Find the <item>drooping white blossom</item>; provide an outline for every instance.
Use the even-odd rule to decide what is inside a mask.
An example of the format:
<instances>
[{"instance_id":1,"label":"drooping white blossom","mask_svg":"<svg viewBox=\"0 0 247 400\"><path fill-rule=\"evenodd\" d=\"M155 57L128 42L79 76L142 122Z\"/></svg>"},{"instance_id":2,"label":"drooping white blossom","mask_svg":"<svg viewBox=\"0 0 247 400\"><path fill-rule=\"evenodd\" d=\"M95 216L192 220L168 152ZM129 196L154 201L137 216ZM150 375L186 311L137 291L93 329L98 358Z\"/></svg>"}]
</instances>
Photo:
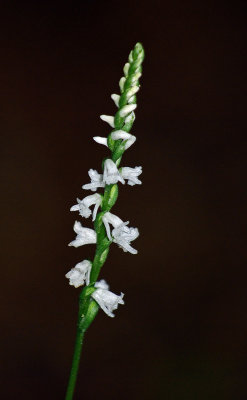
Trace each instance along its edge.
<instances>
[{"instance_id":1,"label":"drooping white blossom","mask_svg":"<svg viewBox=\"0 0 247 400\"><path fill-rule=\"evenodd\" d=\"M77 198L77 202L78 204L71 207L69 211L79 211L79 214L83 217L88 218L92 213L90 209L91 206L94 205L93 217L92 220L94 221L96 217L98 209L102 202L102 198L100 194L96 193L88 196L81 200Z\"/></svg>"},{"instance_id":2,"label":"drooping white blossom","mask_svg":"<svg viewBox=\"0 0 247 400\"><path fill-rule=\"evenodd\" d=\"M132 186L133 186L136 184L142 184L142 182L137 178L142 172L142 167L140 166L138 167L133 168L127 167L123 167L120 172L123 178L128 181L127 183Z\"/></svg>"},{"instance_id":3,"label":"drooping white blossom","mask_svg":"<svg viewBox=\"0 0 247 400\"><path fill-rule=\"evenodd\" d=\"M114 116L102 115L100 115L101 120L102 120L106 122L113 128L115 127L114 120Z\"/></svg>"},{"instance_id":4,"label":"drooping white blossom","mask_svg":"<svg viewBox=\"0 0 247 400\"><path fill-rule=\"evenodd\" d=\"M111 159L107 159L104 164L103 181L104 183L109 184L114 184L118 182L119 181L123 184L125 184L125 182L121 175L120 174L118 169L115 163Z\"/></svg>"},{"instance_id":5,"label":"drooping white blossom","mask_svg":"<svg viewBox=\"0 0 247 400\"><path fill-rule=\"evenodd\" d=\"M95 286L97 288L95 292L91 295L92 297L98 304L105 313L110 317L114 317L113 311L117 309L119 304L124 304L123 298L124 294L122 292L119 296L115 294L108 290L109 286L107 284L104 280L100 280L102 281L96 283Z\"/></svg>"},{"instance_id":6,"label":"drooping white blossom","mask_svg":"<svg viewBox=\"0 0 247 400\"><path fill-rule=\"evenodd\" d=\"M130 227L132 228L127 227L130 221L124 222L118 217L110 212L106 212L103 217L102 220L105 226L106 232L109 240L112 240L120 247L126 252L128 251L132 254L137 254L137 250L130 246L130 242L134 240L139 236L139 232L137 228ZM110 223L114 228L111 233L110 227Z\"/></svg>"},{"instance_id":7,"label":"drooping white blossom","mask_svg":"<svg viewBox=\"0 0 247 400\"><path fill-rule=\"evenodd\" d=\"M70 270L65 276L65 277L69 279L69 284L77 288L83 285L86 281L86 285L89 285L90 281L90 274L92 266L91 262L87 260L85 260L81 262L76 264L75 267Z\"/></svg>"},{"instance_id":8,"label":"drooping white blossom","mask_svg":"<svg viewBox=\"0 0 247 400\"><path fill-rule=\"evenodd\" d=\"M98 187L105 187L105 183L103 181L103 175L98 173L96 170L92 169L91 168L88 172L88 174L91 180L91 183L83 185L82 188L88 190L96 191Z\"/></svg>"},{"instance_id":9,"label":"drooping white blossom","mask_svg":"<svg viewBox=\"0 0 247 400\"><path fill-rule=\"evenodd\" d=\"M76 239L71 242L70 242L68 246L78 247L87 244L91 244L96 243L96 232L92 229L83 227L80 222L76 221L73 228L76 234L77 234Z\"/></svg>"}]
</instances>

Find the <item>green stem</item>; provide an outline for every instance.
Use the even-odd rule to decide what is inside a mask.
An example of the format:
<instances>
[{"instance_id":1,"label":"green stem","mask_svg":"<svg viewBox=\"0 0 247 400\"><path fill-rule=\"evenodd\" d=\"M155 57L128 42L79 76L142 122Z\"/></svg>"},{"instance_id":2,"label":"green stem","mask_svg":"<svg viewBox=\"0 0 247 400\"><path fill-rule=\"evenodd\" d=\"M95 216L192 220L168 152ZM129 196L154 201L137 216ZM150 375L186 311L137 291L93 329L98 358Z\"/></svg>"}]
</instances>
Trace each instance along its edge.
<instances>
[{"instance_id":1,"label":"green stem","mask_svg":"<svg viewBox=\"0 0 247 400\"><path fill-rule=\"evenodd\" d=\"M84 336L86 331L95 318L99 308L96 302L91 298L91 294L95 291L95 288L88 286L83 289L80 294L79 299L79 308L77 325L77 329L76 338L71 370L68 384L67 389L65 400L72 400L75 388L78 372L81 354Z\"/></svg>"},{"instance_id":2,"label":"green stem","mask_svg":"<svg viewBox=\"0 0 247 400\"><path fill-rule=\"evenodd\" d=\"M79 315L76 337L74 352L71 370L67 389L65 400L72 400L75 388L78 372L81 354L83 341L85 333L85 332L80 326L80 317Z\"/></svg>"}]
</instances>

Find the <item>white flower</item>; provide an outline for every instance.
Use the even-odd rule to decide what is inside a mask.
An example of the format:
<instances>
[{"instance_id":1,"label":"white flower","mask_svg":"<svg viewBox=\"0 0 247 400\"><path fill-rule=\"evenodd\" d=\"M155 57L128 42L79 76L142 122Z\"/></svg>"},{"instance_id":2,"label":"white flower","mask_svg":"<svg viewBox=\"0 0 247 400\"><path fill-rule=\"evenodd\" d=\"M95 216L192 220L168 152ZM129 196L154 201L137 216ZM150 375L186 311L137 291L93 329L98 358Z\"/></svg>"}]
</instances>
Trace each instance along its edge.
<instances>
[{"instance_id":1,"label":"white flower","mask_svg":"<svg viewBox=\"0 0 247 400\"><path fill-rule=\"evenodd\" d=\"M128 184L132 186L136 184L142 184L142 182L137 178L142 172L142 167L140 166L138 167L133 168L127 167L123 167L120 172L123 178L127 180L128 178Z\"/></svg>"},{"instance_id":2,"label":"white flower","mask_svg":"<svg viewBox=\"0 0 247 400\"><path fill-rule=\"evenodd\" d=\"M98 173L96 170L90 169L88 172L88 174L91 180L91 183L83 185L82 188L88 190L96 191L98 187L104 187L105 185L105 183L103 181L103 175Z\"/></svg>"},{"instance_id":3,"label":"white flower","mask_svg":"<svg viewBox=\"0 0 247 400\"><path fill-rule=\"evenodd\" d=\"M121 139L125 141L125 150L126 150L136 141L136 137L122 130L117 130L113 132L112 131L111 137L113 140L117 140ZM92 138L98 143L104 145L108 147L107 138L97 136Z\"/></svg>"},{"instance_id":4,"label":"white flower","mask_svg":"<svg viewBox=\"0 0 247 400\"><path fill-rule=\"evenodd\" d=\"M114 94L112 94L111 97L117 107L119 106L120 95Z\"/></svg>"},{"instance_id":5,"label":"white flower","mask_svg":"<svg viewBox=\"0 0 247 400\"><path fill-rule=\"evenodd\" d=\"M121 77L120 82L119 80L119 85L121 92L123 92L124 86L126 79L125 77Z\"/></svg>"},{"instance_id":6,"label":"white flower","mask_svg":"<svg viewBox=\"0 0 247 400\"><path fill-rule=\"evenodd\" d=\"M65 276L65 277L69 279L69 284L75 287L76 288L83 285L86 280L86 285L89 285L90 281L90 274L92 266L91 262L87 260L84 260L83 262L77 263L75 267L70 270Z\"/></svg>"},{"instance_id":7,"label":"white flower","mask_svg":"<svg viewBox=\"0 0 247 400\"><path fill-rule=\"evenodd\" d=\"M102 202L102 198L100 194L96 193L88 196L83 199L84 200L77 199L78 204L71 207L69 211L79 211L79 214L83 217L88 218L91 214L92 213L89 207L93 205L95 205L93 213L93 217L92 220L94 221L96 217L97 213L97 211Z\"/></svg>"},{"instance_id":8,"label":"white flower","mask_svg":"<svg viewBox=\"0 0 247 400\"><path fill-rule=\"evenodd\" d=\"M128 251L132 254L137 254L137 250L130 246L130 242L134 240L139 236L139 232L137 228L132 228L127 227L130 221L124 222L118 217L110 212L106 212L103 217L102 220L105 226L106 232L109 240L114 242L120 246L125 252ZM110 223L114 229L110 232Z\"/></svg>"},{"instance_id":9,"label":"white flower","mask_svg":"<svg viewBox=\"0 0 247 400\"><path fill-rule=\"evenodd\" d=\"M70 246L78 247L86 244L91 244L96 243L96 232L93 230L88 228L84 228L81 224L80 222L76 221L73 228L77 235L75 240L69 243L69 247Z\"/></svg>"},{"instance_id":10,"label":"white flower","mask_svg":"<svg viewBox=\"0 0 247 400\"><path fill-rule=\"evenodd\" d=\"M116 165L111 159L106 159L104 165L103 182L105 182L107 184L114 184L118 182L119 180L123 185L125 182L123 178L122 178Z\"/></svg>"},{"instance_id":11,"label":"white flower","mask_svg":"<svg viewBox=\"0 0 247 400\"><path fill-rule=\"evenodd\" d=\"M114 121L114 117L112 116L104 115L100 115L101 120L105 121L106 122L113 128L115 127Z\"/></svg>"},{"instance_id":12,"label":"white flower","mask_svg":"<svg viewBox=\"0 0 247 400\"><path fill-rule=\"evenodd\" d=\"M121 118L122 117L125 117L130 113L136 109L137 105L135 104L128 104L124 106L120 109L119 113Z\"/></svg>"},{"instance_id":13,"label":"white flower","mask_svg":"<svg viewBox=\"0 0 247 400\"><path fill-rule=\"evenodd\" d=\"M115 294L108 290L109 286L107 284L104 280L100 280L102 281L96 283L95 286L97 288L95 292L91 295L92 297L98 304L107 315L111 317L114 317L113 311L117 309L118 308L118 304L124 304L123 298L124 294L122 292L119 296Z\"/></svg>"}]
</instances>

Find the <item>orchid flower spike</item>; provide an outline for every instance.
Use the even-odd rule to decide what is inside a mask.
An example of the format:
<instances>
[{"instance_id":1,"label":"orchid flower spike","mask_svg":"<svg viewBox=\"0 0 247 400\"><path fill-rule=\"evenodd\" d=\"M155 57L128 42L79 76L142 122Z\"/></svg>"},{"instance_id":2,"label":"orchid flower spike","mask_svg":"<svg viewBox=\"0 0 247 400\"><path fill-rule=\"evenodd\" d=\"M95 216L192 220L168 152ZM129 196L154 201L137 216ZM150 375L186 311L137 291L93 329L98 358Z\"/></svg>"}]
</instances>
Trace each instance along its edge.
<instances>
[{"instance_id":1,"label":"orchid flower spike","mask_svg":"<svg viewBox=\"0 0 247 400\"><path fill-rule=\"evenodd\" d=\"M118 182L119 181L123 184L125 184L125 182L121 175L120 174L118 169L116 165L111 159L106 159L104 165L103 182L105 182L107 184L114 184Z\"/></svg>"},{"instance_id":2,"label":"orchid flower spike","mask_svg":"<svg viewBox=\"0 0 247 400\"><path fill-rule=\"evenodd\" d=\"M106 212L103 217L102 220L105 226L106 232L109 240L115 242L121 248L126 252L128 251L132 254L137 254L137 250L130 246L130 242L134 240L139 236L139 232L137 228L131 228L127 227L130 221L124 222L118 217L110 212ZM110 227L110 223L114 228L111 233Z\"/></svg>"},{"instance_id":3,"label":"orchid flower spike","mask_svg":"<svg viewBox=\"0 0 247 400\"><path fill-rule=\"evenodd\" d=\"M125 150L126 150L136 141L136 137L122 130L117 130L111 133L111 137L113 140L117 140L121 139L124 141L125 145ZM92 138L98 143L104 145L108 147L107 138L97 136Z\"/></svg>"},{"instance_id":4,"label":"orchid flower spike","mask_svg":"<svg viewBox=\"0 0 247 400\"><path fill-rule=\"evenodd\" d=\"M90 274L92 266L91 262L87 260L85 260L81 262L76 264L75 267L70 270L65 276L65 277L69 279L69 284L77 288L81 286L86 282L86 285L89 285L90 279Z\"/></svg>"},{"instance_id":5,"label":"orchid flower spike","mask_svg":"<svg viewBox=\"0 0 247 400\"><path fill-rule=\"evenodd\" d=\"M102 197L100 194L96 193L88 196L81 200L77 198L77 202L78 204L71 207L69 211L79 211L79 214L83 217L88 218L92 213L90 209L90 206L94 205L93 217L92 220L94 221L96 217L98 209L102 202Z\"/></svg>"},{"instance_id":6,"label":"orchid flower spike","mask_svg":"<svg viewBox=\"0 0 247 400\"><path fill-rule=\"evenodd\" d=\"M142 182L137 178L142 172L142 167L140 166L138 167L133 168L127 167L123 167L120 172L123 178L127 180L129 185L133 186L136 184L142 184Z\"/></svg>"},{"instance_id":7,"label":"orchid flower spike","mask_svg":"<svg viewBox=\"0 0 247 400\"><path fill-rule=\"evenodd\" d=\"M77 234L76 239L71 242L70 242L68 246L78 247L87 244L92 244L96 243L96 232L92 229L83 227L80 222L76 221L73 228L76 234Z\"/></svg>"},{"instance_id":8,"label":"orchid flower spike","mask_svg":"<svg viewBox=\"0 0 247 400\"><path fill-rule=\"evenodd\" d=\"M91 183L83 185L82 188L88 190L96 191L98 187L105 187L105 183L103 181L103 175L98 173L96 170L90 169L88 172L88 174L91 180Z\"/></svg>"},{"instance_id":9,"label":"orchid flower spike","mask_svg":"<svg viewBox=\"0 0 247 400\"><path fill-rule=\"evenodd\" d=\"M109 286L107 284L104 280L95 283L96 290L91 296L98 304L105 313L110 317L114 317L113 311L117 309L118 308L118 304L124 304L123 298L124 294L122 292L119 296L115 294L108 290Z\"/></svg>"}]
</instances>

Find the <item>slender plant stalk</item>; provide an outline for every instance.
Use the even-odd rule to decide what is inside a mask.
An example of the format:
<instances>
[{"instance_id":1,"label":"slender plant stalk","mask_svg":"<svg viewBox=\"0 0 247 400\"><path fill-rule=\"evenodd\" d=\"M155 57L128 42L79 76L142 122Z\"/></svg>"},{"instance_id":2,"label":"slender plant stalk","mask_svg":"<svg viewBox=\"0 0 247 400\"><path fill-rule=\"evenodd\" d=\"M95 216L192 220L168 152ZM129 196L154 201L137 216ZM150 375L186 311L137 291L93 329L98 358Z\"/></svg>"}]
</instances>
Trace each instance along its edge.
<instances>
[{"instance_id":1,"label":"slender plant stalk","mask_svg":"<svg viewBox=\"0 0 247 400\"><path fill-rule=\"evenodd\" d=\"M72 364L71 371L66 394L65 400L72 400L73 398L74 391L78 373L80 360L83 341L85 332L81 330L79 326L78 325L77 330L76 339L74 353Z\"/></svg>"},{"instance_id":2,"label":"slender plant stalk","mask_svg":"<svg viewBox=\"0 0 247 400\"><path fill-rule=\"evenodd\" d=\"M101 212L97 215L94 226L97 237L95 257L93 259L89 285L82 289L79 299L79 308L76 340L71 371L66 394L65 400L72 400L75 388L78 372L83 341L85 333L91 323L94 319L99 309L97 302L91 298L92 293L97 289L94 286L98 278L101 269L107 258L111 242L107 236L105 227L102 219L105 213L110 211L117 199L118 195L118 184L105 185L101 208ZM130 105L136 104L136 92L134 88L139 87L139 79L142 73L142 64L144 57L144 51L141 44L137 43L129 56L129 61L124 68L124 76L119 83L121 94L118 101L118 110L114 117L114 128L107 138L107 145L111 152L111 159L119 169L122 156L125 150L125 141L112 139L110 134L116 131L121 130L129 133L134 122L135 116L133 112L130 112L127 117L124 111Z\"/></svg>"}]
</instances>

